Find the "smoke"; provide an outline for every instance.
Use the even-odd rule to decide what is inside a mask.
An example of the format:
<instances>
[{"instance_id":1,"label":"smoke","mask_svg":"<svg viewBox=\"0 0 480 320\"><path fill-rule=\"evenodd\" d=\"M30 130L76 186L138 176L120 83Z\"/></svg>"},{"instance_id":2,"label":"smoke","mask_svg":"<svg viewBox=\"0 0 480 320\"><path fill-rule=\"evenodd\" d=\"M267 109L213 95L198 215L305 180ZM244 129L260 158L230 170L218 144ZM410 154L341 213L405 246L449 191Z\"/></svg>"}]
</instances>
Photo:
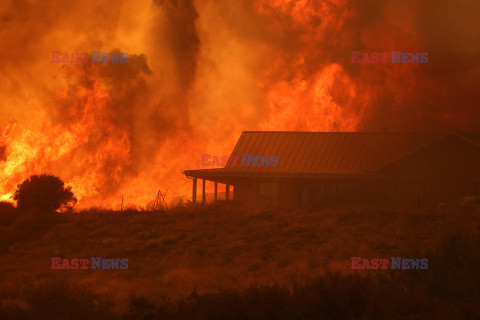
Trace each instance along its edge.
<instances>
[{"instance_id":1,"label":"smoke","mask_svg":"<svg viewBox=\"0 0 480 320\"><path fill-rule=\"evenodd\" d=\"M190 186L180 171L200 167L202 153L228 155L242 130L378 131L384 128L393 131L475 130L480 123L477 105L480 97L480 42L480 4L470 1L366 1L252 0L246 1L186 0L103 1L99 2L71 1L66 3L57 0L45 2L23 0L6 2L0 9L0 69L3 85L0 89L0 194L10 195L17 184L30 175L45 172L56 174L72 185L81 206L100 205L115 206L124 194L126 202L141 205L153 199L160 188L172 195L189 194ZM51 51L69 52L128 52L128 64L51 64ZM351 63L351 51L376 52L428 52L429 60L427 64Z\"/></svg>"}]
</instances>

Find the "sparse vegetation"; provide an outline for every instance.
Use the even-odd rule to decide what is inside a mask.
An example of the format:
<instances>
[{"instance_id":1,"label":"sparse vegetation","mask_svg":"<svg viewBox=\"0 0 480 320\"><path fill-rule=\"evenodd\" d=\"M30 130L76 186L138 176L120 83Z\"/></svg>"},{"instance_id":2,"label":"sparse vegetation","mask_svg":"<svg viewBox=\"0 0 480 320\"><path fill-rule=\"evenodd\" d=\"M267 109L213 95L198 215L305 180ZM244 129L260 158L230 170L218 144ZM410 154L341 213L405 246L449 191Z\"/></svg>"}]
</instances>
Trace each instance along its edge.
<instances>
[{"instance_id":1,"label":"sparse vegetation","mask_svg":"<svg viewBox=\"0 0 480 320\"><path fill-rule=\"evenodd\" d=\"M59 211L64 213L71 212L76 202L76 198L72 192L70 187L65 187L64 182L55 176L47 175L33 175L18 186L14 198L17 202L16 208L11 202L0 202L0 253L13 244L31 239L51 229L51 227L64 219L64 217L56 214Z\"/></svg>"},{"instance_id":2,"label":"sparse vegetation","mask_svg":"<svg viewBox=\"0 0 480 320\"><path fill-rule=\"evenodd\" d=\"M99 299L97 295L83 285L74 282L64 281L67 279L54 279L28 283L24 288L22 294L27 305L26 312L31 318L38 319L108 319L112 314L111 310L112 304L104 299Z\"/></svg>"},{"instance_id":3,"label":"sparse vegetation","mask_svg":"<svg viewBox=\"0 0 480 320\"><path fill-rule=\"evenodd\" d=\"M63 215L64 221L40 232L33 238L9 245L0 257L0 316L19 318L36 313L57 318L69 318L66 310L59 309L57 313L47 313L55 307L48 301L60 299L77 305L73 310L83 310L94 318L102 311L107 318L134 319L389 319L397 317L415 319L428 317L473 319L480 317L480 252L480 224L479 213L419 211L401 211L365 208L332 208L317 212L301 212L274 210L251 211L212 205L204 207L178 207L161 214L131 210L123 213L105 210L95 210ZM351 256L429 258L428 270L351 270ZM88 258L92 256L129 259L129 268L125 270L50 270L52 255L67 258ZM117 304L115 308L105 301L111 300Z\"/></svg>"}]
</instances>

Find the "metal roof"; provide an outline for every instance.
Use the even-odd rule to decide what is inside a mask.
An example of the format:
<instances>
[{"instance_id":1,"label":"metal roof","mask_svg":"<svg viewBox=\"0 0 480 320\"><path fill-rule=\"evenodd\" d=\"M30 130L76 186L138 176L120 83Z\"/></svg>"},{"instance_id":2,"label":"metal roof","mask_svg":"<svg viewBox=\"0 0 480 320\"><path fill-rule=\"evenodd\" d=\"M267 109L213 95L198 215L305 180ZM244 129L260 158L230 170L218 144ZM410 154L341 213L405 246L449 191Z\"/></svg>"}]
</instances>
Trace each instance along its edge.
<instances>
[{"instance_id":1,"label":"metal roof","mask_svg":"<svg viewBox=\"0 0 480 320\"><path fill-rule=\"evenodd\" d=\"M347 175L351 176L367 174L382 166L406 155L446 135L445 133L390 133L386 132L378 133L346 132L281 132L245 131L241 135L225 168L214 169L192 170L183 172L188 176L306 176L326 175L330 176ZM278 156L278 166L262 166L242 165L241 156L247 154L254 156ZM476 136L469 135L468 138L478 141ZM237 166L233 163L235 156L238 160Z\"/></svg>"}]
</instances>

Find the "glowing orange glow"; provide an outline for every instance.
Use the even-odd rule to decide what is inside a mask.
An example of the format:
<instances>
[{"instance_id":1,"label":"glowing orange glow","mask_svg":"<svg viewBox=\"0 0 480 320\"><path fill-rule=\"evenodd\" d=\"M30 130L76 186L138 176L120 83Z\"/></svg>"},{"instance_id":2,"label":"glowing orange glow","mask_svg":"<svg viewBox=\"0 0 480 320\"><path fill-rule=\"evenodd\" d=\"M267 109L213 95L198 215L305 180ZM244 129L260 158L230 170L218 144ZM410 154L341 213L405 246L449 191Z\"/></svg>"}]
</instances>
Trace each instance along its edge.
<instances>
[{"instance_id":1,"label":"glowing orange glow","mask_svg":"<svg viewBox=\"0 0 480 320\"><path fill-rule=\"evenodd\" d=\"M469 106L479 99L477 62L479 24L476 19L467 19L469 32L462 32L461 26L453 25L455 33L439 32L430 21L420 19L424 7L413 3L373 2L368 10L350 1L266 0L238 1L155 0L131 1L119 3L107 1L92 7L76 0L66 4L55 1L38 4L6 5L0 9L0 17L22 17L22 19L0 19L0 44L4 50L0 67L5 80L0 92L0 200L11 200L17 185L32 174L46 173L55 174L72 186L80 207L101 206L117 208L123 196L126 204L143 206L154 199L158 190L168 191L168 200L183 195L189 197L191 185L181 172L186 169L201 168L201 154L228 155L243 130L261 130L349 131L392 129L413 130L478 127L478 113ZM379 64L351 64L351 51L371 52L410 51L431 51L431 59L427 65ZM117 51L128 52L129 62L124 64L57 64L51 62L51 52ZM450 70L441 62L443 51L463 62ZM475 11L472 4L458 9L468 18ZM451 10L447 7L437 9L439 17ZM462 105L457 105L458 97L462 97Z\"/></svg>"}]
</instances>

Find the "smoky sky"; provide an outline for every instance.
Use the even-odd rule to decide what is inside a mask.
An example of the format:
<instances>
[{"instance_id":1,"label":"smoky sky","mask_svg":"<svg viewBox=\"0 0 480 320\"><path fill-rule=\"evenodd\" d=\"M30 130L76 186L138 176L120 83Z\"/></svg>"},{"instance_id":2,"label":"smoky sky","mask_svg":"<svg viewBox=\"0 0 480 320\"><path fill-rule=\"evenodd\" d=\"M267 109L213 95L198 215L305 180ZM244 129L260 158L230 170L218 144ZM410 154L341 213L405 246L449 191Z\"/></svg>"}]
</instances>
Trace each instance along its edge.
<instances>
[{"instance_id":1,"label":"smoky sky","mask_svg":"<svg viewBox=\"0 0 480 320\"><path fill-rule=\"evenodd\" d=\"M3 178L0 187L3 193L30 174L52 172L71 182L89 203L124 194L144 203L161 188L170 190L170 196L188 193L188 181L181 174L181 170L198 168L204 153L229 154L242 130L291 130L314 131L352 130L367 131L444 131L448 130L473 131L479 127L480 69L480 3L472 1L363 1L255 0L243 1L221 0L75 1L55 1L41 2L19 0L6 2L0 9L0 70L3 84L0 89L0 171L13 170L12 178ZM128 64L55 64L51 62L51 51L91 53L98 50L105 52L128 52ZM429 61L424 64L352 64L351 51L376 52L428 52ZM36 151L22 152L22 147Z\"/></svg>"}]
</instances>

